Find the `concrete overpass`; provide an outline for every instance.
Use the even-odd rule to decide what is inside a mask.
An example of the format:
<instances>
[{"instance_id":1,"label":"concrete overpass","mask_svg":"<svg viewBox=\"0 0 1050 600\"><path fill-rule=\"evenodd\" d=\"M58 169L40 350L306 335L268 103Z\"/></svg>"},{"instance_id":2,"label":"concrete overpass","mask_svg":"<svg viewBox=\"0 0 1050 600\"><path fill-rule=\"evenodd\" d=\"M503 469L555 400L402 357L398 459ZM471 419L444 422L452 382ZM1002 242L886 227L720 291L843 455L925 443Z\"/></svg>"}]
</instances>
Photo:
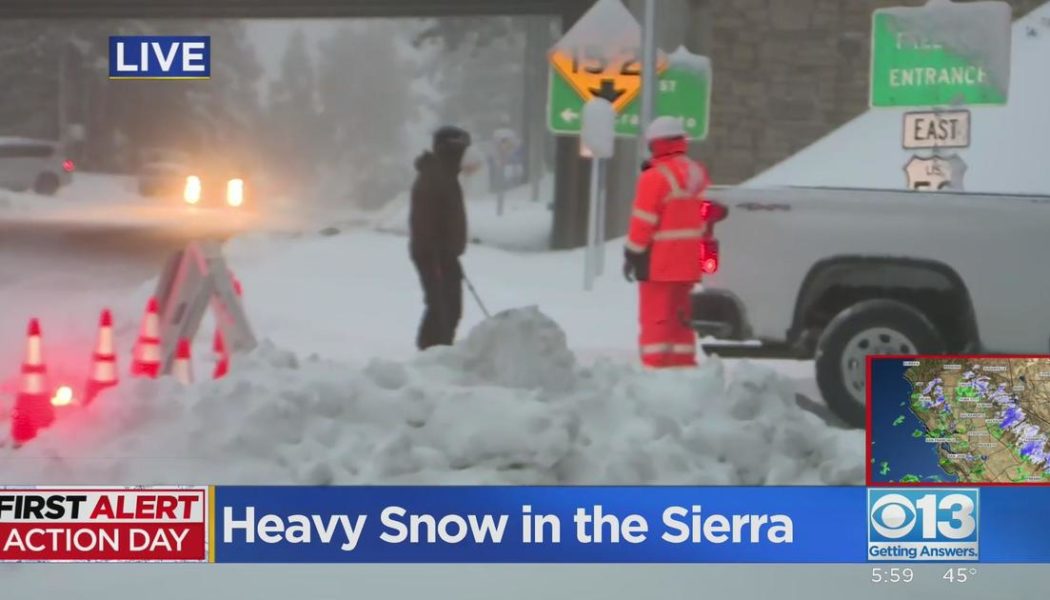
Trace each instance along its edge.
<instances>
[{"instance_id":1,"label":"concrete overpass","mask_svg":"<svg viewBox=\"0 0 1050 600\"><path fill-rule=\"evenodd\" d=\"M86 18L191 17L212 18L276 18L311 17L315 18L412 17L536 14L570 16L582 6L588 6L591 2L576 0L89 0L4 0L0 5L0 18L15 18L77 17Z\"/></svg>"},{"instance_id":2,"label":"concrete overpass","mask_svg":"<svg viewBox=\"0 0 1050 600\"><path fill-rule=\"evenodd\" d=\"M563 29L568 29L591 5L593 0L1 0L0 5L0 18L10 19L25 18L355 18L382 17L445 17L499 15L549 15L560 19ZM552 242L557 249L582 245L585 238L586 210L589 183L585 163L578 158L578 148L575 138L558 138L556 149L555 213ZM610 202L610 221L614 222L622 218L615 202ZM610 201L619 196L610 188Z\"/></svg>"}]
</instances>

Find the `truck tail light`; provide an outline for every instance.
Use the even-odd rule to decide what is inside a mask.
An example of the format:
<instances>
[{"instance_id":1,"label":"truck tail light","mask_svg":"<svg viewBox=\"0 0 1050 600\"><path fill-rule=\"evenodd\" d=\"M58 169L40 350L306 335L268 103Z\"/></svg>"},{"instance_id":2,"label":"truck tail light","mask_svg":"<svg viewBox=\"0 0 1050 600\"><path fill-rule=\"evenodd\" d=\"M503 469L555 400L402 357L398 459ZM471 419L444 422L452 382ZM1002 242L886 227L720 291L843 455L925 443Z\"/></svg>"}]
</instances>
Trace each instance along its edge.
<instances>
[{"instance_id":1,"label":"truck tail light","mask_svg":"<svg viewBox=\"0 0 1050 600\"><path fill-rule=\"evenodd\" d=\"M705 222L716 223L722 221L728 216L728 207L718 202L709 200L703 200L700 209L702 218Z\"/></svg>"},{"instance_id":2,"label":"truck tail light","mask_svg":"<svg viewBox=\"0 0 1050 600\"><path fill-rule=\"evenodd\" d=\"M703 239L701 242L701 248L700 259L702 272L705 274L713 274L718 271L719 265L719 242L715 239Z\"/></svg>"}]
</instances>

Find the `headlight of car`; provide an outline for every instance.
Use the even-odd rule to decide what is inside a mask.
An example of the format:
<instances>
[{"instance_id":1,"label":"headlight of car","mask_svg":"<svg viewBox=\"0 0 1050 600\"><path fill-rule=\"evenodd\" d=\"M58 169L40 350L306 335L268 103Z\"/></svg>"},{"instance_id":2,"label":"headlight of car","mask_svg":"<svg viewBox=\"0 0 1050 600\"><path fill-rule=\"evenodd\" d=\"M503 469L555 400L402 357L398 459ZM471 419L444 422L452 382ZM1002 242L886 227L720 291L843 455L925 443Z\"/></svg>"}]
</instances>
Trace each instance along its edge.
<instances>
[{"instance_id":1,"label":"headlight of car","mask_svg":"<svg viewBox=\"0 0 1050 600\"><path fill-rule=\"evenodd\" d=\"M242 205L244 201L244 183L242 179L232 179L227 182L226 193L226 200L228 205L232 207L238 207Z\"/></svg>"},{"instance_id":2,"label":"headlight of car","mask_svg":"<svg viewBox=\"0 0 1050 600\"><path fill-rule=\"evenodd\" d=\"M190 175L186 179L183 196L185 201L190 204L195 204L199 202L201 198L201 181L199 177L194 175Z\"/></svg>"}]
</instances>

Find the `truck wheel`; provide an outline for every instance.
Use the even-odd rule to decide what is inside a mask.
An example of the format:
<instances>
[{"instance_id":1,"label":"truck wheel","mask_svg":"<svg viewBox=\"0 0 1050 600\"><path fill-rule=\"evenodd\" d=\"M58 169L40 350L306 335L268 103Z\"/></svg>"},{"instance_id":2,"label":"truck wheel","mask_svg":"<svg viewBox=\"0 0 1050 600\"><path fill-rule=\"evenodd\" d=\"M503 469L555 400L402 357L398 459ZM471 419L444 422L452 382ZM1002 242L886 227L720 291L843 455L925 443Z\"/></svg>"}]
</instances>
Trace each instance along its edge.
<instances>
[{"instance_id":1,"label":"truck wheel","mask_svg":"<svg viewBox=\"0 0 1050 600\"><path fill-rule=\"evenodd\" d=\"M34 184L33 188L34 192L41 195L52 196L57 192L61 184L58 177L53 173L48 172L39 175Z\"/></svg>"},{"instance_id":2,"label":"truck wheel","mask_svg":"<svg viewBox=\"0 0 1050 600\"><path fill-rule=\"evenodd\" d=\"M866 356L871 355L888 355L937 354L945 351L943 338L931 321L923 314L909 305L893 300L880 299L860 302L839 313L824 330L818 342L815 362L817 384L830 410L852 427L864 428L866 421Z\"/></svg>"}]
</instances>

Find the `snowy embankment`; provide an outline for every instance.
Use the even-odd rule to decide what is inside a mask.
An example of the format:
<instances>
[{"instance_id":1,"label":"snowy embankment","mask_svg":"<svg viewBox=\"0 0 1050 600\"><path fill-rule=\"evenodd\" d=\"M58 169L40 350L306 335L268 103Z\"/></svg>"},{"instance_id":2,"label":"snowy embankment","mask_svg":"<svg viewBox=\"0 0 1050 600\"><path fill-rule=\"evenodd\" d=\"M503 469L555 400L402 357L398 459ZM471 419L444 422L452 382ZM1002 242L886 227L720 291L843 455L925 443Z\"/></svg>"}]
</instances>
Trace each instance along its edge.
<instances>
[{"instance_id":1,"label":"snowy embankment","mask_svg":"<svg viewBox=\"0 0 1050 600\"><path fill-rule=\"evenodd\" d=\"M636 292L618 274L619 246L608 245L607 272L589 293L582 290L582 256L579 251L518 253L473 244L464 258L464 265L491 311L516 310L489 322L467 294L459 345L418 354L413 346L423 300L403 236L352 229L330 236L257 234L232 241L225 253L245 289L245 308L263 346L250 356L236 357L228 378L209 382L211 324L204 325L194 346L195 369L202 381L186 390L169 381L147 382L128 380L88 409L71 409L52 430L20 450L0 449L0 472L8 483L509 483L733 484L863 483L864 435L835 429L797 404L794 383L764 366L705 358L696 371L649 373L636 368ZM98 310L107 305L114 310L120 366L125 373L141 313L155 281L131 289L96 286L72 294L61 285L7 290L20 300L0 318L0 357L7 391L15 389L26 318L39 316L44 326L44 350L54 385L81 382L91 352ZM0 410L0 439L7 435L4 410Z\"/></svg>"},{"instance_id":2,"label":"snowy embankment","mask_svg":"<svg viewBox=\"0 0 1050 600\"><path fill-rule=\"evenodd\" d=\"M1046 67L1050 51L1050 3L1046 3L1015 22L1012 31L1011 68L1008 103L1004 106L977 106L968 108L972 114L972 140L970 148L940 152L945 155L957 153L968 165L964 181L965 190L972 192L1050 194L1050 169L1046 169L1046 157L1050 147L1050 114L1045 105L1050 92L1050 71ZM903 167L913 153L901 149L901 127L904 110L874 109L866 112L804 149L745 183L749 187L804 186L834 186L885 189L905 189L906 180ZM930 151L918 151L919 155L928 156Z\"/></svg>"},{"instance_id":3,"label":"snowy embankment","mask_svg":"<svg viewBox=\"0 0 1050 600\"><path fill-rule=\"evenodd\" d=\"M30 445L18 450L2 449L0 465L6 482L30 484L138 484L161 483L356 484L404 483L463 484L860 484L863 480L862 434L837 430L797 406L792 388L773 372L757 367L739 368L729 381L719 360L709 360L700 370L652 373L602 360L588 368L578 366L561 329L536 309L516 309L482 323L455 347L430 350L406 362L376 359L359 368L314 357L301 358L268 343L237 362L229 378L182 388L170 380L139 382L119 388L88 408L72 412Z\"/></svg>"},{"instance_id":4,"label":"snowy embankment","mask_svg":"<svg viewBox=\"0 0 1050 600\"><path fill-rule=\"evenodd\" d=\"M14 217L31 217L43 219L49 214L62 213L79 210L89 206L129 200L134 197L134 182L131 178L111 175L76 173L70 185L62 188L53 196L40 195L30 191L18 192L0 188L0 217L7 219Z\"/></svg>"},{"instance_id":5,"label":"snowy embankment","mask_svg":"<svg viewBox=\"0 0 1050 600\"><path fill-rule=\"evenodd\" d=\"M244 206L235 210L222 206L188 206L178 197L144 197L138 194L136 180L134 176L77 172L69 185L60 189L55 196L43 196L28 192L0 191L0 224L31 228L42 226L58 227L70 230L127 230L183 232L198 235L223 235L263 230L276 231L294 231L308 225L313 215L301 205L259 194L259 198L250 197Z\"/></svg>"}]
</instances>

